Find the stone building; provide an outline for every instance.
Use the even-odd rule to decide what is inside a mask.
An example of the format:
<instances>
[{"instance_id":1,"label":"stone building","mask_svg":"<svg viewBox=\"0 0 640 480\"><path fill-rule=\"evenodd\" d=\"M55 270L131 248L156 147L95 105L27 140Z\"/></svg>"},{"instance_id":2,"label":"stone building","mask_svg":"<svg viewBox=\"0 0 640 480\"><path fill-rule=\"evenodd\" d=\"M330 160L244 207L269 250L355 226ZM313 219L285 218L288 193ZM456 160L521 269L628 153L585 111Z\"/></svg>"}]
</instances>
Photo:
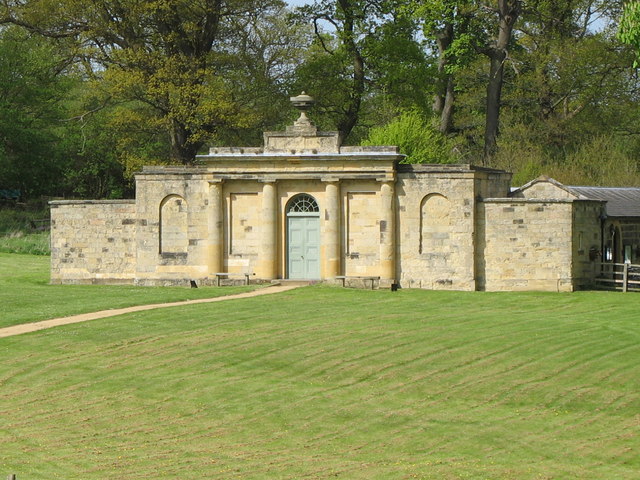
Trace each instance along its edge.
<instances>
[{"instance_id":1,"label":"stone building","mask_svg":"<svg viewBox=\"0 0 640 480\"><path fill-rule=\"evenodd\" d=\"M213 148L192 166L146 167L136 177L136 199L123 201L52 201L52 283L63 283L210 284L247 275L253 281L300 279L410 288L465 290L531 290L570 291L593 284L597 255L604 247L605 199L585 195L543 177L511 192L509 172L467 165L406 165L395 147L344 147L337 132L319 132L303 113L311 99L303 95L293 99L303 112L294 125L281 132L265 132L263 148Z\"/></svg>"}]
</instances>

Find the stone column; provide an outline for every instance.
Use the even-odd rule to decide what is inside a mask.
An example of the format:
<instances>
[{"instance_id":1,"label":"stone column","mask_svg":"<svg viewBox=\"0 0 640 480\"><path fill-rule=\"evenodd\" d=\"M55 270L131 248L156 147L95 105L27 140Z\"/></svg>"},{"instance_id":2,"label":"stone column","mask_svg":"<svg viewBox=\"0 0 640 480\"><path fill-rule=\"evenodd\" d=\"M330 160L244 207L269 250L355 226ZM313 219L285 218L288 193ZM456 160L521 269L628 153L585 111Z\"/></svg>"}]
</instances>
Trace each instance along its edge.
<instances>
[{"instance_id":1,"label":"stone column","mask_svg":"<svg viewBox=\"0 0 640 480\"><path fill-rule=\"evenodd\" d=\"M381 205L380 228L380 274L381 278L395 282L395 212L394 181L384 181L381 187Z\"/></svg>"},{"instance_id":2,"label":"stone column","mask_svg":"<svg viewBox=\"0 0 640 480\"><path fill-rule=\"evenodd\" d=\"M223 272L224 265L223 258L223 248L224 244L223 231L223 208L222 185L222 181L209 182L209 215L208 238L208 260L209 274Z\"/></svg>"},{"instance_id":3,"label":"stone column","mask_svg":"<svg viewBox=\"0 0 640 480\"><path fill-rule=\"evenodd\" d=\"M275 279L277 276L277 227L278 223L277 214L277 190L275 181L266 181L263 186L262 198L261 223L262 234L260 240L259 253L256 271L257 277L263 279Z\"/></svg>"},{"instance_id":4,"label":"stone column","mask_svg":"<svg viewBox=\"0 0 640 480\"><path fill-rule=\"evenodd\" d=\"M324 226L322 238L322 244L324 252L324 273L323 277L327 279L332 279L339 275L341 271L341 256L340 247L341 243L340 226L340 184L336 181L327 181L325 188L326 207L324 214Z\"/></svg>"}]
</instances>

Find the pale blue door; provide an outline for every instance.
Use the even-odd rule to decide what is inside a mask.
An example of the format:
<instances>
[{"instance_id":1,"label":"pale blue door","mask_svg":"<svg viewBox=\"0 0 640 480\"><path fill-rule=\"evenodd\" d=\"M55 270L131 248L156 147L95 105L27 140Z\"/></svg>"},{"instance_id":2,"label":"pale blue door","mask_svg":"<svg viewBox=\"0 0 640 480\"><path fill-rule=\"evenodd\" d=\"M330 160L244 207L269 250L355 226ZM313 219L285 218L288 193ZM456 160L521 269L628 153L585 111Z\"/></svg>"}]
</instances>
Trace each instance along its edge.
<instances>
[{"instance_id":1,"label":"pale blue door","mask_svg":"<svg viewBox=\"0 0 640 480\"><path fill-rule=\"evenodd\" d=\"M288 278L293 279L320 279L320 245L319 216L291 216L287 216L288 224Z\"/></svg>"}]
</instances>

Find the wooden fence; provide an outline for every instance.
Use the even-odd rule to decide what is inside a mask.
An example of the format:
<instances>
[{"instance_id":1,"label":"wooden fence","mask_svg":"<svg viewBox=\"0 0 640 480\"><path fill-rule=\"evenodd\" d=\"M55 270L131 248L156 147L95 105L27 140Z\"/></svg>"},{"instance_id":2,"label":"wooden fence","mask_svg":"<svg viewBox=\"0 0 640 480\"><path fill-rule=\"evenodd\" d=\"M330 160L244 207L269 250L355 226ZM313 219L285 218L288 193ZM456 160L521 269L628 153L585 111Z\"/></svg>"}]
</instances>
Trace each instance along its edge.
<instances>
[{"instance_id":1,"label":"wooden fence","mask_svg":"<svg viewBox=\"0 0 640 480\"><path fill-rule=\"evenodd\" d=\"M600 263L600 272L596 279L596 285L602 288L620 290L623 292L634 291L640 291L640 265L625 263Z\"/></svg>"}]
</instances>

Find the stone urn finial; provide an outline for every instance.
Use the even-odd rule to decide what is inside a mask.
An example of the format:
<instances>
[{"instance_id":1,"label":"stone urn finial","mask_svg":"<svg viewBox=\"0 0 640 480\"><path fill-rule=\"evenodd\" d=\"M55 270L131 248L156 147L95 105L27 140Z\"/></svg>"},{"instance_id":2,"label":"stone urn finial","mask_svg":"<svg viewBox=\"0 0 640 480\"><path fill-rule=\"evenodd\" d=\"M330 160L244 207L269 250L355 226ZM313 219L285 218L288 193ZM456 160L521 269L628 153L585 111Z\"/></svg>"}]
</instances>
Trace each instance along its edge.
<instances>
[{"instance_id":1,"label":"stone urn finial","mask_svg":"<svg viewBox=\"0 0 640 480\"><path fill-rule=\"evenodd\" d=\"M306 112L314 106L315 101L312 96L307 95L304 91L299 95L294 97L290 97L290 100L293 106L298 109L301 113L299 117L294 124L295 127L313 127L312 122L307 118Z\"/></svg>"}]
</instances>

